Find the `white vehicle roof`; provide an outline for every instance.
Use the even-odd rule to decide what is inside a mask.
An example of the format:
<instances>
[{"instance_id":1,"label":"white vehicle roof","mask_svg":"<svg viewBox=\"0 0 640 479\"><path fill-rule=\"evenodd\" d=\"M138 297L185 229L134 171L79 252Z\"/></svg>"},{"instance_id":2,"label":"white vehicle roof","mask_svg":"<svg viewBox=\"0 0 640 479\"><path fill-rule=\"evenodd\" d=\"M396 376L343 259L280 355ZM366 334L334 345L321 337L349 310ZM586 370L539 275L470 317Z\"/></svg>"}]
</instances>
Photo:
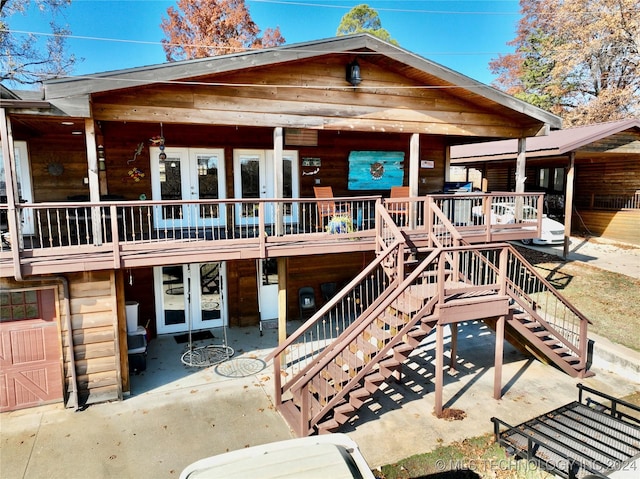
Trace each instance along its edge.
<instances>
[{"instance_id":1,"label":"white vehicle roof","mask_svg":"<svg viewBox=\"0 0 640 479\"><path fill-rule=\"evenodd\" d=\"M308 479L352 479L356 478L373 479L374 475L360 452L356 443L344 434L329 434L276 442L234 451L200 460L186 467L180 475L180 479L201 479L210 478L243 479L250 478L273 479L293 478Z\"/></svg>"}]
</instances>

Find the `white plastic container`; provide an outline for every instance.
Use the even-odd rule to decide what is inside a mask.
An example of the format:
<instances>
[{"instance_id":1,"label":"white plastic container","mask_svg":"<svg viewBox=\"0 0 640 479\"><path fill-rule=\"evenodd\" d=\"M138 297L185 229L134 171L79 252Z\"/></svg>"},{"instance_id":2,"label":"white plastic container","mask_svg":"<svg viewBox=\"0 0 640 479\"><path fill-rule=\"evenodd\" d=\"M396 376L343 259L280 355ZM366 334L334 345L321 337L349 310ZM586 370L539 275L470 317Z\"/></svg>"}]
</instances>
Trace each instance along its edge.
<instances>
[{"instance_id":1,"label":"white plastic container","mask_svg":"<svg viewBox=\"0 0 640 479\"><path fill-rule=\"evenodd\" d=\"M126 301L125 304L126 312L127 330L129 333L137 331L138 325L138 315L139 303L135 301Z\"/></svg>"}]
</instances>

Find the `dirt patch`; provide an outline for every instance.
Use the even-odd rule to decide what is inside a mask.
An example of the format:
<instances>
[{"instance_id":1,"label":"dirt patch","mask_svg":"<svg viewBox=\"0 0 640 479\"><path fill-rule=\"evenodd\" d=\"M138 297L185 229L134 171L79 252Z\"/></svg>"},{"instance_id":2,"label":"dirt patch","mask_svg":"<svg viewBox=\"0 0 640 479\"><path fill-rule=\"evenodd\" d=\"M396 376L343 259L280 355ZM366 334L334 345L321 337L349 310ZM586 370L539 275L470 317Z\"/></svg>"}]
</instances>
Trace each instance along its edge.
<instances>
[{"instance_id":1,"label":"dirt patch","mask_svg":"<svg viewBox=\"0 0 640 479\"><path fill-rule=\"evenodd\" d=\"M640 327L640 317L637 313L636 306L640 301L640 280L626 275L612 272L578 261L567 261L554 254L514 245L517 251L555 288L574 306L591 321L589 331L640 352L640 336L636 335Z\"/></svg>"},{"instance_id":2,"label":"dirt patch","mask_svg":"<svg viewBox=\"0 0 640 479\"><path fill-rule=\"evenodd\" d=\"M450 408L444 408L439 418L444 419L448 421L454 421L463 420L466 416L466 412L462 410L458 409Z\"/></svg>"}]
</instances>

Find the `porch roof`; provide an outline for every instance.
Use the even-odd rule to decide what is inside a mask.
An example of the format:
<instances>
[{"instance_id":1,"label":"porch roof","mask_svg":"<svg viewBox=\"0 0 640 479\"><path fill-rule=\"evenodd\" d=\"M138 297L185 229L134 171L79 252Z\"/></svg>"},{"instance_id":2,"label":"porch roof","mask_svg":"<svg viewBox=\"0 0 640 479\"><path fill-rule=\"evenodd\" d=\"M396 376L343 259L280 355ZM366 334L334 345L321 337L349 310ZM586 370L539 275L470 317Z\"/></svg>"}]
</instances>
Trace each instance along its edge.
<instances>
[{"instance_id":1,"label":"porch roof","mask_svg":"<svg viewBox=\"0 0 640 479\"><path fill-rule=\"evenodd\" d=\"M499 110L506 116L515 115L523 123L539 124L538 131L544 134L550 128L560 128L562 119L554 115L409 51L381 40L368 34L357 34L345 36L199 59L187 60L46 81L44 85L44 99L71 116L90 117L89 101L92 94L179 81L186 81L218 74L295 62L331 55L344 54L349 61L355 54L369 58L377 57L377 62L425 86L436 86L446 88L448 92L467 101L489 109ZM310 88L336 88L334 84ZM364 84L357 88L366 89Z\"/></svg>"},{"instance_id":2,"label":"porch roof","mask_svg":"<svg viewBox=\"0 0 640 479\"><path fill-rule=\"evenodd\" d=\"M634 129L640 131L640 119L627 119L625 120L615 121L552 131L548 136L544 136L528 138L526 142L526 154L528 158L558 156L583 148L621 132ZM458 165L491 161L515 160L517 156L517 139L504 140L453 146L451 150L451 165Z\"/></svg>"}]
</instances>

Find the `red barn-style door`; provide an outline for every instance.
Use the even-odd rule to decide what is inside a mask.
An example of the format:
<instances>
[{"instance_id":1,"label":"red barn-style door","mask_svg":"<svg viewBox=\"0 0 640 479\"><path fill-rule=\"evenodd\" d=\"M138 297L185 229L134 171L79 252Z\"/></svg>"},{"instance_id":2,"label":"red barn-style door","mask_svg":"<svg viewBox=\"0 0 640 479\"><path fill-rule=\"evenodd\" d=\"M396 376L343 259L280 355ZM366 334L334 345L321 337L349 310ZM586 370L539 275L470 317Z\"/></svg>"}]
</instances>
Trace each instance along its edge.
<instances>
[{"instance_id":1,"label":"red barn-style door","mask_svg":"<svg viewBox=\"0 0 640 479\"><path fill-rule=\"evenodd\" d=\"M63 384L59 332L55 316L55 302L54 289L43 290L17 291L7 290L0 292L0 412L26 408L63 400Z\"/></svg>"}]
</instances>

